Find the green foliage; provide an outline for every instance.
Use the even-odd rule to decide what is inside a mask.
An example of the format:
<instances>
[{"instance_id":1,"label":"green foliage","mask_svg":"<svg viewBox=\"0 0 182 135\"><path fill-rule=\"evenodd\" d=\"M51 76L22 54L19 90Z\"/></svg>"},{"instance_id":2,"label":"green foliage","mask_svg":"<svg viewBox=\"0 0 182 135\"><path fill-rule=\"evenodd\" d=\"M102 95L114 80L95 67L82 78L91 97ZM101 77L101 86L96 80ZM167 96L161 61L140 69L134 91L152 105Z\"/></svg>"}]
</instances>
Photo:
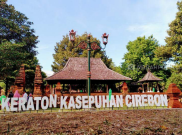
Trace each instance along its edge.
<instances>
[{"instance_id":1,"label":"green foliage","mask_svg":"<svg viewBox=\"0 0 182 135\"><path fill-rule=\"evenodd\" d=\"M147 69L150 69L151 71L152 72L159 77L165 80L168 78L169 71L164 69L163 67L163 63L161 62L159 58L155 57L155 52L154 54L155 49L159 46L158 42L153 36L149 36L147 39L144 35L144 37L138 37L136 40L128 42L127 48L128 52L128 53L125 54L123 59L126 61L122 63L121 66L117 67L115 71L117 71L122 74L131 78L135 81L137 81L142 78L143 78L147 71Z\"/></svg>"},{"instance_id":2,"label":"green foliage","mask_svg":"<svg viewBox=\"0 0 182 135\"><path fill-rule=\"evenodd\" d=\"M114 66L112 69L116 72L120 74L124 73L123 72L121 68L121 66Z\"/></svg>"},{"instance_id":3,"label":"green foliage","mask_svg":"<svg viewBox=\"0 0 182 135\"><path fill-rule=\"evenodd\" d=\"M172 73L172 74L167 81L166 86L166 90L168 88L171 83L175 83L180 90L182 89L182 73L174 73L176 72Z\"/></svg>"},{"instance_id":4,"label":"green foliage","mask_svg":"<svg viewBox=\"0 0 182 135\"><path fill-rule=\"evenodd\" d=\"M26 52L23 47L24 47L24 44L20 43L19 44L17 43L6 42L8 41L4 42L3 41L0 45L0 73L1 79L3 79L9 76L13 75L14 70L20 67L21 64L26 61L26 59L29 55L30 54Z\"/></svg>"},{"instance_id":5,"label":"green foliage","mask_svg":"<svg viewBox=\"0 0 182 135\"><path fill-rule=\"evenodd\" d=\"M0 87L2 87L5 91L6 86L4 82L0 82Z\"/></svg>"},{"instance_id":6,"label":"green foliage","mask_svg":"<svg viewBox=\"0 0 182 135\"><path fill-rule=\"evenodd\" d=\"M178 10L177 14L176 12L176 17L169 25L170 29L167 31L168 35L165 40L167 45L159 47L156 51L156 55L165 61L169 60L177 63L181 63L182 61L182 30L182 0L181 2L177 2Z\"/></svg>"},{"instance_id":7,"label":"green foliage","mask_svg":"<svg viewBox=\"0 0 182 135\"><path fill-rule=\"evenodd\" d=\"M168 88L171 83L175 83L181 91L182 89L182 64L176 64L172 67L168 69L170 70L172 74L171 75L168 79L165 88L166 86L166 90Z\"/></svg>"},{"instance_id":8,"label":"green foliage","mask_svg":"<svg viewBox=\"0 0 182 135\"><path fill-rule=\"evenodd\" d=\"M84 33L84 34L80 36L76 36L75 42L73 45L72 43L69 39L68 35L64 36L63 35L63 40L58 43L56 43L55 50L55 54L53 54L54 60L53 64L51 65L54 72L57 72L64 67L66 63L70 57L87 57L87 50L80 50L82 49L78 48L78 44L82 41L87 41L87 33ZM109 59L106 55L104 51L98 50L92 50L91 53L91 57L97 58L101 58L106 65L107 67L111 68L113 63L112 64L112 59ZM91 42L95 41L99 43L101 42L99 40L95 38L91 35Z\"/></svg>"},{"instance_id":9,"label":"green foliage","mask_svg":"<svg viewBox=\"0 0 182 135\"><path fill-rule=\"evenodd\" d=\"M1 0L0 3L0 29L0 44L5 39L8 41L16 43L25 43L23 47L27 52L31 54L31 59L36 54L35 47L36 49L36 44L38 43L37 39L38 37L33 34L35 33L34 29L31 29L31 24L32 26L33 22L28 21L28 19L24 14L17 11L15 9L13 5L9 5L7 4L7 0Z\"/></svg>"},{"instance_id":10,"label":"green foliage","mask_svg":"<svg viewBox=\"0 0 182 135\"><path fill-rule=\"evenodd\" d=\"M135 40L134 41L130 41L127 46L128 53L126 53L124 57L125 61L128 61L126 62L131 63L137 65L137 64L142 65L140 64L145 65L157 64L159 63L159 59L155 58L154 53L155 52L153 52L158 45L158 41L151 36L147 38L145 38L145 36L143 37L139 37Z\"/></svg>"},{"instance_id":11,"label":"green foliage","mask_svg":"<svg viewBox=\"0 0 182 135\"><path fill-rule=\"evenodd\" d=\"M167 89L170 83L176 83L179 88L182 88L182 82L180 76L181 78L182 64L182 0L181 2L177 2L178 12L176 13L176 17L169 25L169 30L167 31L168 35L165 40L166 41L166 45L158 47L155 52L157 57L159 57L162 61L167 62L167 61L174 62L175 64L175 66L174 66L170 69L172 73L171 77L167 80L166 87Z\"/></svg>"},{"instance_id":12,"label":"green foliage","mask_svg":"<svg viewBox=\"0 0 182 135\"><path fill-rule=\"evenodd\" d=\"M37 65L41 65L38 62L38 61L37 57L35 57L31 60L24 61L20 61L20 63L18 60L17 64L19 62L19 64L25 63L24 64L25 68L26 80L25 89L31 92L33 91L34 87L34 86L35 70ZM12 68L11 71L7 66L6 68L2 68L4 69L4 72L3 73L7 72L6 74L6 75L8 74L9 75L6 80L5 82L7 85L9 89L9 86L14 85L14 83L16 75L18 75L19 69L17 70L14 69L16 68ZM42 70L41 74L42 72L42 77L44 78L48 77L46 75ZM11 62L11 58L9 57L8 57L6 58L10 58L9 62L10 60ZM16 59L15 60L11 63L16 62ZM7 68L7 71L5 69ZM44 83L45 85L45 80ZM1 71L0 73L2 73ZM12 72L9 72L10 71ZM5 86L6 88L6 85Z\"/></svg>"},{"instance_id":13,"label":"green foliage","mask_svg":"<svg viewBox=\"0 0 182 135\"><path fill-rule=\"evenodd\" d=\"M7 0L1 0L0 3L0 34L0 60L1 58L0 65L0 79L4 80L6 84L6 90L13 84L15 77L17 74L21 64L25 64L26 68L26 80L27 82L26 87L30 88L34 87L32 86L34 79L35 66L38 64L38 60L34 56L38 53L35 49L38 42L38 36L35 36L35 31L31 27L33 23L34 22L30 22L26 16L18 11L16 11L13 5L9 5L7 4Z\"/></svg>"},{"instance_id":14,"label":"green foliage","mask_svg":"<svg viewBox=\"0 0 182 135\"><path fill-rule=\"evenodd\" d=\"M34 23L28 21L28 19L24 14L19 12L15 10L14 6L10 5L7 4L7 0L1 0L0 3L0 31L0 55L1 59L0 68L1 79L6 79L7 77L12 75L14 70L18 70L19 69L21 64L28 60L32 60L34 56L36 53L35 49L38 42L37 39L38 37L34 35L34 29L31 29L31 25Z\"/></svg>"}]
</instances>

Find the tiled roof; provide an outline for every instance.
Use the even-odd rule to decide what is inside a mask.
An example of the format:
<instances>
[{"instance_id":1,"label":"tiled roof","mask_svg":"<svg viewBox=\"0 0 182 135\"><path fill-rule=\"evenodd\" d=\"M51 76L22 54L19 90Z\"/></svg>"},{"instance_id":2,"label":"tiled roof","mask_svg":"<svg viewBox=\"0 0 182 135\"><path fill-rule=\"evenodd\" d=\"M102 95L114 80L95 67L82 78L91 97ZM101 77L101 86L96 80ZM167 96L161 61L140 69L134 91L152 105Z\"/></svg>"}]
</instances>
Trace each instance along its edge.
<instances>
[{"instance_id":1,"label":"tiled roof","mask_svg":"<svg viewBox=\"0 0 182 135\"><path fill-rule=\"evenodd\" d=\"M64 68L58 72L51 76L46 78L45 80L85 80L87 79L88 65L88 59L86 58L75 57L73 58L69 58L69 59L66 64ZM92 58L90 59L91 65L90 63L91 69L91 80L132 80L131 78L127 77L124 76L120 74L115 72L108 68L106 66L100 58Z\"/></svg>"},{"instance_id":2,"label":"tiled roof","mask_svg":"<svg viewBox=\"0 0 182 135\"><path fill-rule=\"evenodd\" d=\"M137 82L141 82L154 81L161 81L163 80L155 76L148 70L147 74L140 80Z\"/></svg>"}]
</instances>

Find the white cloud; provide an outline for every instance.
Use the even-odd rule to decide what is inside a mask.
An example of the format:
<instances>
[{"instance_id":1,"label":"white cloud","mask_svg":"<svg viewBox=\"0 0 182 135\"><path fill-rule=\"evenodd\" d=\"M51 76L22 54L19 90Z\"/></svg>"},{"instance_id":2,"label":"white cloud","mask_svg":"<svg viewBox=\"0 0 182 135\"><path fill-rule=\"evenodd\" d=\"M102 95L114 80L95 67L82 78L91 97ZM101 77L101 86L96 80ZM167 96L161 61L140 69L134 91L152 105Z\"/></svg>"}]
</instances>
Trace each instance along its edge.
<instances>
[{"instance_id":1,"label":"white cloud","mask_svg":"<svg viewBox=\"0 0 182 135\"><path fill-rule=\"evenodd\" d=\"M164 40L165 36L167 36L166 29L167 31L168 27L167 24L162 23L158 23L150 24L151 23L144 25L133 25L128 27L128 30L131 32L135 32L139 33L139 36L144 36L149 37L147 36L153 35L155 39L156 38L160 43L160 44L164 44L165 43Z\"/></svg>"},{"instance_id":2,"label":"white cloud","mask_svg":"<svg viewBox=\"0 0 182 135\"><path fill-rule=\"evenodd\" d=\"M54 72L53 71L43 70L43 72L45 72L47 76L48 77L54 74Z\"/></svg>"},{"instance_id":3,"label":"white cloud","mask_svg":"<svg viewBox=\"0 0 182 135\"><path fill-rule=\"evenodd\" d=\"M141 22L140 24L133 24L127 27L129 28L127 29L129 32L138 34L140 36L144 36L144 35L148 37L148 36L153 35L159 42L159 44L164 45L165 43L164 38L169 35L167 35L167 31L169 28L168 24L175 19L175 15L177 11L176 5L172 4L172 1L169 2L169 3L162 1L160 1L157 6L159 10L160 11L156 14L156 18L153 18L153 20L149 22L150 21L147 21L144 23ZM145 19L148 20L148 18Z\"/></svg>"},{"instance_id":4,"label":"white cloud","mask_svg":"<svg viewBox=\"0 0 182 135\"><path fill-rule=\"evenodd\" d=\"M37 50L40 51L41 50L48 49L50 47L47 45L43 45L45 46L38 46Z\"/></svg>"}]
</instances>

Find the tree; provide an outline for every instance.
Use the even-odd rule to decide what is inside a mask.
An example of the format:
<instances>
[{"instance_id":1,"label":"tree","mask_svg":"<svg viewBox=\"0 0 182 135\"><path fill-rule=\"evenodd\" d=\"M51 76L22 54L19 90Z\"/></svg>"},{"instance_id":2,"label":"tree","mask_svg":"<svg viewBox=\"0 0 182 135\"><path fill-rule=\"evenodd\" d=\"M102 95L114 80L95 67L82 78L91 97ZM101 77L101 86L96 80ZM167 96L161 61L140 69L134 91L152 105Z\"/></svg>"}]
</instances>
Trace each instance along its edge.
<instances>
[{"instance_id":1,"label":"tree","mask_svg":"<svg viewBox=\"0 0 182 135\"><path fill-rule=\"evenodd\" d=\"M5 61L5 59L7 59L5 63L7 65L1 65L0 70L1 72L8 68L10 70L6 70L7 72L3 72L5 78L9 75L5 73L10 72L8 73L12 73L12 69L13 70L19 69L20 66L24 61L33 59L33 58L37 52L35 50L37 42L38 43L37 39L38 37L34 35L34 29L31 29L32 22L28 21L28 19L24 14L19 12L15 10L14 6L10 5L7 4L7 0L1 0L0 3L0 30L0 42L1 48L0 52L4 59L1 60ZM2 51L7 50L8 53L4 52ZM6 53L8 56L4 55ZM20 53L17 52L20 51ZM7 62L8 59L8 64ZM2 74L1 77L2 79Z\"/></svg>"},{"instance_id":2,"label":"tree","mask_svg":"<svg viewBox=\"0 0 182 135\"><path fill-rule=\"evenodd\" d=\"M165 38L166 45L161 46L156 49L156 56L160 58L162 61L167 62L173 62L175 65L171 68L170 69L172 73L171 77L167 80L166 88L168 87L170 83L176 83L180 89L181 87L182 89L182 82L177 80L180 80L182 68L182 0L181 2L177 2L178 13L177 11L176 16L176 17L169 25L169 30L166 32L168 33L168 37Z\"/></svg>"},{"instance_id":3,"label":"tree","mask_svg":"<svg viewBox=\"0 0 182 135\"><path fill-rule=\"evenodd\" d=\"M32 26L33 22L28 21L28 19L24 14L17 11L15 9L13 5L9 5L7 4L7 0L1 0L0 3L0 29L0 45L5 38L8 41L16 43L25 43L23 47L27 52L31 54L31 55L28 57L33 58L37 52L35 51L36 45L38 42L38 36L35 36L34 33L35 33L34 29L31 28L31 24Z\"/></svg>"},{"instance_id":4,"label":"tree","mask_svg":"<svg viewBox=\"0 0 182 135\"><path fill-rule=\"evenodd\" d=\"M87 57L87 50L80 50L82 49L78 48L78 44L82 41L87 41L87 33L86 33L81 36L76 36L75 42L73 45L72 43L69 39L68 35L64 36L63 37L62 41L59 42L61 43L56 43L55 50L55 54L53 54L54 61L52 65L51 64L53 72L57 72L64 67L70 56L71 57ZM107 67L111 68L112 66L112 59L109 59L106 55L104 51L98 50L92 50L91 53L91 57L97 58L101 58L106 65ZM99 40L95 38L91 35L91 42L96 41L96 42L100 42Z\"/></svg>"},{"instance_id":5,"label":"tree","mask_svg":"<svg viewBox=\"0 0 182 135\"><path fill-rule=\"evenodd\" d=\"M13 43L6 41L0 44L0 76L0 80L3 80L6 85L6 93L10 85L13 85L14 80L16 75L18 74L17 69L19 70L21 64L25 62L27 57L30 55L30 54L26 52L24 48L23 49L24 44L20 43Z\"/></svg>"},{"instance_id":6,"label":"tree","mask_svg":"<svg viewBox=\"0 0 182 135\"><path fill-rule=\"evenodd\" d=\"M3 79L7 78L7 77L12 75L14 71L15 70L20 67L20 66L24 61L25 63L26 57L30 54L26 52L23 48L24 45L22 44L18 44L9 42L5 41L7 42L2 42L2 44L0 44L0 60L1 58L0 63L0 78Z\"/></svg>"},{"instance_id":7,"label":"tree","mask_svg":"<svg viewBox=\"0 0 182 135\"><path fill-rule=\"evenodd\" d=\"M171 75L167 80L165 88L168 89L168 88L171 83L175 83L180 90L182 89L182 73L177 70L175 69L177 68L171 68L172 74Z\"/></svg>"},{"instance_id":8,"label":"tree","mask_svg":"<svg viewBox=\"0 0 182 135\"><path fill-rule=\"evenodd\" d=\"M25 89L26 91L33 92L34 86L34 82L35 74L36 66L39 65L37 57L33 57L35 58L32 60L26 60L28 61L24 62L25 72L26 77L25 75L26 80ZM7 79L4 81L9 81L7 82L6 83L6 87L7 85L9 89L9 86L14 85L16 75L18 74L19 70L15 70L11 72L11 76L9 75ZM41 70L42 77L45 78L47 77L45 73L42 71ZM45 85L45 80L44 83Z\"/></svg>"},{"instance_id":9,"label":"tree","mask_svg":"<svg viewBox=\"0 0 182 135\"><path fill-rule=\"evenodd\" d=\"M176 12L176 17L169 25L170 29L167 32L169 36L165 38L166 45L164 46L159 47L156 51L156 55L161 58L165 61L169 60L179 64L180 63L182 62L182 0L181 2L177 2L178 10L177 14Z\"/></svg>"},{"instance_id":10,"label":"tree","mask_svg":"<svg viewBox=\"0 0 182 135\"><path fill-rule=\"evenodd\" d=\"M149 68L155 75L165 80L168 76L169 73L163 68L164 66L162 62L161 62L159 58L155 57L155 52L154 54L155 49L159 46L158 42L153 36L149 36L147 39L144 35L144 37L138 37L136 40L128 42L127 48L128 52L128 53L125 54L123 59L125 60L119 68L120 68L121 75L122 74L126 76L131 77L134 81L138 81L139 79L143 78Z\"/></svg>"},{"instance_id":11,"label":"tree","mask_svg":"<svg viewBox=\"0 0 182 135\"><path fill-rule=\"evenodd\" d=\"M38 36L34 35L35 31L30 26L34 23L27 20L29 19L24 15L24 14L17 11L15 9L13 5L9 5L7 4L7 0L1 0L0 3L0 54L1 59L0 64L0 79L3 79L6 84L6 92L9 87L8 85L15 77L16 70L19 70L21 64L27 62L25 61L33 60L35 55L38 53L35 49L38 42Z\"/></svg>"}]
</instances>

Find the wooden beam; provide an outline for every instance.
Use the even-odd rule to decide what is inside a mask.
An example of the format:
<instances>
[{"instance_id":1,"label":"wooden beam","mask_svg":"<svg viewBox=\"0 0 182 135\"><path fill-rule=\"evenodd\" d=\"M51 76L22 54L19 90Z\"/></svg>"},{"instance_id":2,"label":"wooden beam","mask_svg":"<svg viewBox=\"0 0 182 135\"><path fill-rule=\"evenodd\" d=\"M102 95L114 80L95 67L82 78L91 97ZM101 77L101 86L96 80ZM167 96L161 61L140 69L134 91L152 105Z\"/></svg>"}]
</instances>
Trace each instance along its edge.
<instances>
[{"instance_id":1,"label":"wooden beam","mask_svg":"<svg viewBox=\"0 0 182 135\"><path fill-rule=\"evenodd\" d=\"M71 95L71 88L72 90L71 85L70 83L70 88L69 91Z\"/></svg>"},{"instance_id":2,"label":"wooden beam","mask_svg":"<svg viewBox=\"0 0 182 135\"><path fill-rule=\"evenodd\" d=\"M142 88L143 94L145 92L144 89L144 84L142 84Z\"/></svg>"},{"instance_id":3,"label":"wooden beam","mask_svg":"<svg viewBox=\"0 0 182 135\"><path fill-rule=\"evenodd\" d=\"M109 90L108 89L108 84L106 84L106 92L107 94Z\"/></svg>"},{"instance_id":4,"label":"wooden beam","mask_svg":"<svg viewBox=\"0 0 182 135\"><path fill-rule=\"evenodd\" d=\"M161 92L159 90L158 81L157 84L157 92Z\"/></svg>"},{"instance_id":5,"label":"wooden beam","mask_svg":"<svg viewBox=\"0 0 182 135\"><path fill-rule=\"evenodd\" d=\"M147 84L147 92L149 92L149 81Z\"/></svg>"}]
</instances>

